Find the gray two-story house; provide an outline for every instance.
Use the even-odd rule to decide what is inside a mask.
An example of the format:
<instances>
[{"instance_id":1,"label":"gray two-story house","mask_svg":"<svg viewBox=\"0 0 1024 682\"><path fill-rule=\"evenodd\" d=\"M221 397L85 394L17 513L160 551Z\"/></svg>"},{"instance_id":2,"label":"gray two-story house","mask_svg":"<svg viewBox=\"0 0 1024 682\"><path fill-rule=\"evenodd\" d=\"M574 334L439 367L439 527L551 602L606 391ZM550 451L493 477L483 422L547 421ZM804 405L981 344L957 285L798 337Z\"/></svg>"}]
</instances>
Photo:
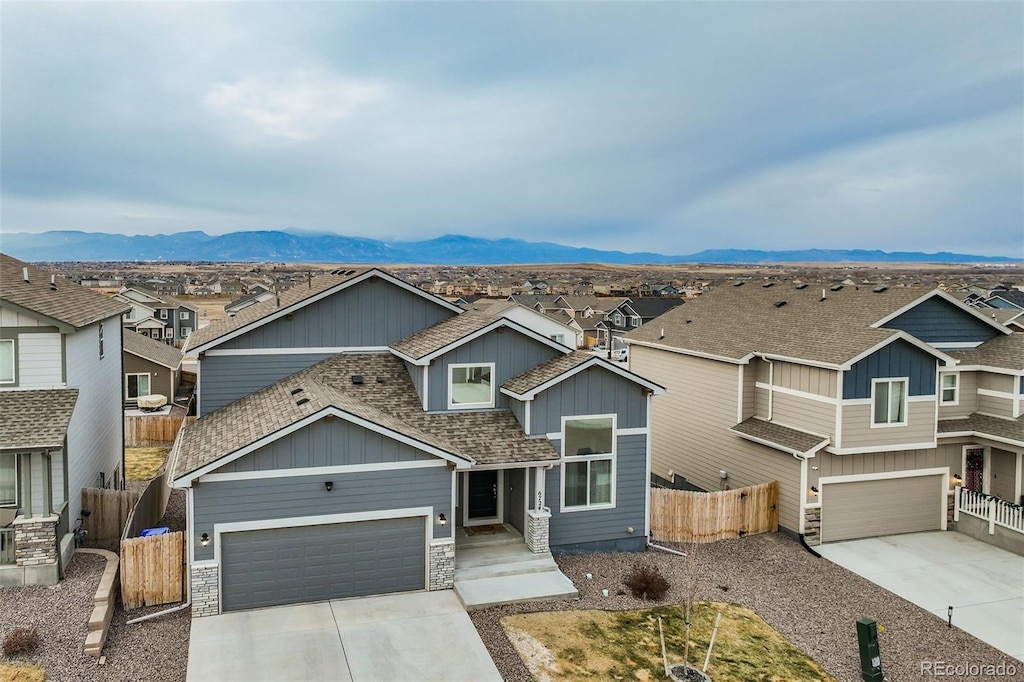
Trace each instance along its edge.
<instances>
[{"instance_id":1,"label":"gray two-story house","mask_svg":"<svg viewBox=\"0 0 1024 682\"><path fill-rule=\"evenodd\" d=\"M49 584L57 582L74 549L71 531L81 512L82 487L121 487L123 472L122 371L121 316L128 306L55 275L0 253L0 585Z\"/></svg>"},{"instance_id":2,"label":"gray two-story house","mask_svg":"<svg viewBox=\"0 0 1024 682\"><path fill-rule=\"evenodd\" d=\"M194 616L253 607L393 592L458 588L455 567L462 540L481 533L506 533L519 541L524 552L547 556L552 551L643 550L647 542L650 398L662 387L601 359L575 351L510 317L461 309L375 268L344 276L324 275L193 334L186 353L198 355L198 421L182 430L172 450L173 485L187 490L190 575Z\"/></svg>"}]
</instances>

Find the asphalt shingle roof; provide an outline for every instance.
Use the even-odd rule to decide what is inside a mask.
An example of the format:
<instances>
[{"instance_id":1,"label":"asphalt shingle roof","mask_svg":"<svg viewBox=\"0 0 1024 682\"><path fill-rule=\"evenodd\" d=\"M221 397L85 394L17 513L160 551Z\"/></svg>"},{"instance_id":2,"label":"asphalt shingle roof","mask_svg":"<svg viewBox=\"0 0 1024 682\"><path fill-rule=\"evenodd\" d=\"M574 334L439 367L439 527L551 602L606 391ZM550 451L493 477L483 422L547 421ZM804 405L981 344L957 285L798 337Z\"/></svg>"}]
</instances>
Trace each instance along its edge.
<instances>
[{"instance_id":1,"label":"asphalt shingle roof","mask_svg":"<svg viewBox=\"0 0 1024 682\"><path fill-rule=\"evenodd\" d=\"M78 329L129 311L129 306L123 302L110 298L56 275L56 290L50 287L51 273L45 271L4 254L0 254L0 300L25 308ZM28 268L29 282L24 281L23 268Z\"/></svg>"},{"instance_id":2,"label":"asphalt shingle roof","mask_svg":"<svg viewBox=\"0 0 1024 682\"><path fill-rule=\"evenodd\" d=\"M829 439L792 428L784 426L755 417L751 417L729 429L737 433L746 435L778 445L783 449L805 453L818 446Z\"/></svg>"},{"instance_id":3,"label":"asphalt shingle roof","mask_svg":"<svg viewBox=\"0 0 1024 682\"><path fill-rule=\"evenodd\" d=\"M300 302L367 271L363 270L354 271L350 276L327 274L315 276L309 283L301 283L279 294L280 306L276 297L242 309L237 315L220 320L200 329L193 331L190 335L185 348L186 352L201 345L208 343L270 315L280 308L286 307Z\"/></svg>"},{"instance_id":4,"label":"asphalt shingle roof","mask_svg":"<svg viewBox=\"0 0 1024 682\"><path fill-rule=\"evenodd\" d=\"M995 367L1013 370L1024 370L1024 333L1013 333L1008 335L1000 335L971 350L961 351L949 351L949 355L959 360L961 365L977 365Z\"/></svg>"},{"instance_id":5,"label":"asphalt shingle roof","mask_svg":"<svg viewBox=\"0 0 1024 682\"><path fill-rule=\"evenodd\" d=\"M551 359L521 374L506 380L501 387L519 395L523 394L561 375L586 362L595 358L595 356L583 351L577 351Z\"/></svg>"},{"instance_id":6,"label":"asphalt shingle roof","mask_svg":"<svg viewBox=\"0 0 1024 682\"><path fill-rule=\"evenodd\" d=\"M485 311L469 311L450 318L391 344L390 348L401 354L414 359L419 359L445 347L485 327L499 319Z\"/></svg>"},{"instance_id":7,"label":"asphalt shingle roof","mask_svg":"<svg viewBox=\"0 0 1024 682\"><path fill-rule=\"evenodd\" d=\"M123 350L171 369L176 369L180 366L183 356L181 350L172 345L159 342L144 335L125 329L122 335Z\"/></svg>"},{"instance_id":8,"label":"asphalt shingle roof","mask_svg":"<svg viewBox=\"0 0 1024 682\"><path fill-rule=\"evenodd\" d=\"M938 434L973 432L983 435L989 435L1008 440L1012 440L1024 446L1024 416L1015 419L1003 418L977 413L973 413L968 418L946 419L938 421Z\"/></svg>"},{"instance_id":9,"label":"asphalt shingle roof","mask_svg":"<svg viewBox=\"0 0 1024 682\"><path fill-rule=\"evenodd\" d=\"M0 393L0 449L62 448L78 394L78 389L50 389L45 390L5 391Z\"/></svg>"},{"instance_id":10,"label":"asphalt shingle roof","mask_svg":"<svg viewBox=\"0 0 1024 682\"><path fill-rule=\"evenodd\" d=\"M402 360L389 354L339 354L209 414L182 429L176 448L174 477L179 478L254 443L330 406L476 464L494 464L556 460L559 456L546 439L527 438L515 417L507 410L463 412L425 413ZM357 386L351 382L354 375L362 376L365 382Z\"/></svg>"},{"instance_id":11,"label":"asphalt shingle roof","mask_svg":"<svg viewBox=\"0 0 1024 682\"><path fill-rule=\"evenodd\" d=\"M845 287L837 291L826 290L823 301L821 287L811 286L798 290L792 284L780 284L767 288L748 283L744 286L725 286L712 291L669 311L624 336L627 341L646 342L680 350L739 360L753 353L765 353L839 365L893 336L894 330L869 327L874 323L927 293L928 289L894 287L877 294L870 288Z\"/></svg>"}]
</instances>

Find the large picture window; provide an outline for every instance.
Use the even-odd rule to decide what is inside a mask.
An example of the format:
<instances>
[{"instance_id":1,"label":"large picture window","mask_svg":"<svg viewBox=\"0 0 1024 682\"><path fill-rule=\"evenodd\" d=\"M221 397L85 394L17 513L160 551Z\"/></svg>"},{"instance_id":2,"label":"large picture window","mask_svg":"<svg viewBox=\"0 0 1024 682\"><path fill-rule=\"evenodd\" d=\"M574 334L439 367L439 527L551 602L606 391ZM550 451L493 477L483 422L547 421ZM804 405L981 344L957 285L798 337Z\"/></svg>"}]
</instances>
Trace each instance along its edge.
<instances>
[{"instance_id":1,"label":"large picture window","mask_svg":"<svg viewBox=\"0 0 1024 682\"><path fill-rule=\"evenodd\" d=\"M494 407L494 389L492 380L494 369L494 363L485 364L454 364L449 366L449 408L473 408Z\"/></svg>"},{"instance_id":2,"label":"large picture window","mask_svg":"<svg viewBox=\"0 0 1024 682\"><path fill-rule=\"evenodd\" d=\"M130 374L126 375L126 380L127 398L132 399L151 394L150 375L147 373L143 374Z\"/></svg>"},{"instance_id":3,"label":"large picture window","mask_svg":"<svg viewBox=\"0 0 1024 682\"><path fill-rule=\"evenodd\" d=\"M566 418L563 423L563 473L562 508L568 510L614 506L615 421L613 416Z\"/></svg>"},{"instance_id":4,"label":"large picture window","mask_svg":"<svg viewBox=\"0 0 1024 682\"><path fill-rule=\"evenodd\" d=\"M17 506L17 455L8 453L0 454L0 506Z\"/></svg>"},{"instance_id":5,"label":"large picture window","mask_svg":"<svg viewBox=\"0 0 1024 682\"><path fill-rule=\"evenodd\" d=\"M873 383L873 395L872 400L873 406L872 425L906 425L907 399L907 379L875 379Z\"/></svg>"},{"instance_id":6,"label":"large picture window","mask_svg":"<svg viewBox=\"0 0 1024 682\"><path fill-rule=\"evenodd\" d=\"M12 339L0 339L0 383L7 384L15 383L16 377L16 364L15 341Z\"/></svg>"}]
</instances>

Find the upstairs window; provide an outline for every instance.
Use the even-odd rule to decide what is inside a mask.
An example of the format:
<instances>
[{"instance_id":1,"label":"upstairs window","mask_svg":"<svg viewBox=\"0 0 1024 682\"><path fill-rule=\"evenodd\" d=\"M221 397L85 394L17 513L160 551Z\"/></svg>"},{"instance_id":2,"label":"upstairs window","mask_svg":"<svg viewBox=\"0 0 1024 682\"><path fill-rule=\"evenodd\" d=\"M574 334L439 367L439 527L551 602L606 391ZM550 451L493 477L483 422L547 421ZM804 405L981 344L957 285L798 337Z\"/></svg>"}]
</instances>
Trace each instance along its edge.
<instances>
[{"instance_id":1,"label":"upstairs window","mask_svg":"<svg viewBox=\"0 0 1024 682\"><path fill-rule=\"evenodd\" d=\"M943 405L954 405L958 404L958 374L941 374L941 388L940 403Z\"/></svg>"},{"instance_id":2,"label":"upstairs window","mask_svg":"<svg viewBox=\"0 0 1024 682\"><path fill-rule=\"evenodd\" d=\"M893 426L906 425L907 401L907 378L899 379L874 379L872 385L872 402L873 406L872 419L872 425Z\"/></svg>"},{"instance_id":3,"label":"upstairs window","mask_svg":"<svg viewBox=\"0 0 1024 682\"><path fill-rule=\"evenodd\" d=\"M189 318L189 313L186 311L180 311L179 314L179 320L188 320Z\"/></svg>"},{"instance_id":4,"label":"upstairs window","mask_svg":"<svg viewBox=\"0 0 1024 682\"><path fill-rule=\"evenodd\" d=\"M562 507L566 510L578 510L614 506L615 494L614 476L615 472L615 416L567 418L563 421Z\"/></svg>"},{"instance_id":5,"label":"upstairs window","mask_svg":"<svg viewBox=\"0 0 1024 682\"><path fill-rule=\"evenodd\" d=\"M16 377L16 362L15 343L14 339L0 339L0 384L11 384L15 383Z\"/></svg>"},{"instance_id":6,"label":"upstairs window","mask_svg":"<svg viewBox=\"0 0 1024 682\"><path fill-rule=\"evenodd\" d=\"M494 390L492 378L495 366L493 362L482 364L454 364L449 366L449 408L485 408L494 406Z\"/></svg>"},{"instance_id":7,"label":"upstairs window","mask_svg":"<svg viewBox=\"0 0 1024 682\"><path fill-rule=\"evenodd\" d=\"M168 313L167 309L160 309L159 311L159 315L160 319L162 319L166 320L168 317Z\"/></svg>"}]
</instances>

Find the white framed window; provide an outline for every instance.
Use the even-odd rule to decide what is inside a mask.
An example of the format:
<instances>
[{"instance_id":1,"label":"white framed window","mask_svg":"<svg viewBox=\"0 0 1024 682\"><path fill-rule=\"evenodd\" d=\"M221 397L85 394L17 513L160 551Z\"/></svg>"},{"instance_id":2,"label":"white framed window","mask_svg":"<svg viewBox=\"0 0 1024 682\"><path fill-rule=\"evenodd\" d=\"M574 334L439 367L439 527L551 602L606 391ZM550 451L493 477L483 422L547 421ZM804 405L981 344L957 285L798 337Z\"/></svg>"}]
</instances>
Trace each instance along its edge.
<instances>
[{"instance_id":1,"label":"white framed window","mask_svg":"<svg viewBox=\"0 0 1024 682\"><path fill-rule=\"evenodd\" d=\"M562 511L576 511L615 507L616 443L616 415L593 415L578 417L562 417L562 476L561 505Z\"/></svg>"},{"instance_id":2,"label":"white framed window","mask_svg":"<svg viewBox=\"0 0 1024 682\"><path fill-rule=\"evenodd\" d=\"M18 502L17 469L17 454L11 453L0 453L0 506L17 506Z\"/></svg>"},{"instance_id":3,"label":"white framed window","mask_svg":"<svg viewBox=\"0 0 1024 682\"><path fill-rule=\"evenodd\" d=\"M548 337L557 343L564 344L565 342L565 334L553 334Z\"/></svg>"},{"instance_id":4,"label":"white framed window","mask_svg":"<svg viewBox=\"0 0 1024 682\"><path fill-rule=\"evenodd\" d=\"M462 363L449 365L449 408L485 408L494 406L494 391L493 376L495 367L494 363Z\"/></svg>"},{"instance_id":5,"label":"white framed window","mask_svg":"<svg viewBox=\"0 0 1024 682\"><path fill-rule=\"evenodd\" d=\"M192 328L187 326L183 326L185 327L181 327L180 334L180 338L184 339L188 337L192 330Z\"/></svg>"},{"instance_id":6,"label":"white framed window","mask_svg":"<svg viewBox=\"0 0 1024 682\"><path fill-rule=\"evenodd\" d=\"M189 313L186 311L180 311L179 314L179 320L185 320L189 319Z\"/></svg>"},{"instance_id":7,"label":"white framed window","mask_svg":"<svg viewBox=\"0 0 1024 682\"><path fill-rule=\"evenodd\" d=\"M636 327L640 326L640 318L636 316L631 316L630 319L630 326L635 328Z\"/></svg>"},{"instance_id":8,"label":"white framed window","mask_svg":"<svg viewBox=\"0 0 1024 682\"><path fill-rule=\"evenodd\" d=\"M958 374L951 373L940 374L940 405L958 405Z\"/></svg>"},{"instance_id":9,"label":"white framed window","mask_svg":"<svg viewBox=\"0 0 1024 682\"><path fill-rule=\"evenodd\" d=\"M160 309L159 311L159 315L160 319L164 319L164 320L168 319L168 313L167 309Z\"/></svg>"},{"instance_id":10,"label":"white framed window","mask_svg":"<svg viewBox=\"0 0 1024 682\"><path fill-rule=\"evenodd\" d=\"M126 397L129 399L135 399L140 396L151 395L151 378L149 373L139 373L135 374L126 374Z\"/></svg>"},{"instance_id":11,"label":"white framed window","mask_svg":"<svg viewBox=\"0 0 1024 682\"><path fill-rule=\"evenodd\" d=\"M621 313L615 312L613 315L613 322L615 326L619 327L623 326L624 322L624 318Z\"/></svg>"},{"instance_id":12,"label":"white framed window","mask_svg":"<svg viewBox=\"0 0 1024 682\"><path fill-rule=\"evenodd\" d=\"M164 338L173 338L173 333L174 335L173 329L169 327L168 327L164 329ZM157 330L156 332L155 332L158 337L159 333Z\"/></svg>"},{"instance_id":13,"label":"white framed window","mask_svg":"<svg viewBox=\"0 0 1024 682\"><path fill-rule=\"evenodd\" d=\"M103 325L101 322L98 326L98 344L99 358L102 359L104 358L104 330Z\"/></svg>"},{"instance_id":14,"label":"white framed window","mask_svg":"<svg viewBox=\"0 0 1024 682\"><path fill-rule=\"evenodd\" d=\"M904 378L888 379L873 379L872 384L872 426L903 426L907 424L907 393L908 379Z\"/></svg>"},{"instance_id":15,"label":"white framed window","mask_svg":"<svg viewBox=\"0 0 1024 682\"><path fill-rule=\"evenodd\" d=\"M0 339L0 384L12 384L16 382L16 348L14 339Z\"/></svg>"}]
</instances>

